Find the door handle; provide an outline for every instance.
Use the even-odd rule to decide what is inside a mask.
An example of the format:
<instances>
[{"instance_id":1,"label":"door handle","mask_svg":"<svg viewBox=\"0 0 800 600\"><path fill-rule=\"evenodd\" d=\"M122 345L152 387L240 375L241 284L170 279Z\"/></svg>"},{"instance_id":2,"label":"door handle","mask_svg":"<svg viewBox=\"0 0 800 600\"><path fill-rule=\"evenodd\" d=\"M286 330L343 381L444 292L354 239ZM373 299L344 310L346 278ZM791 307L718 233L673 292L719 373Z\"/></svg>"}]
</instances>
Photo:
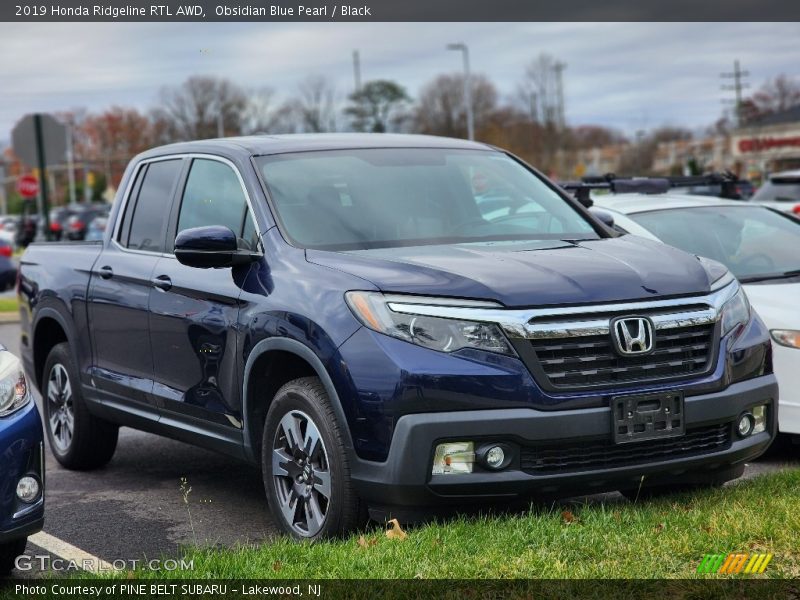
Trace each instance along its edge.
<instances>
[{"instance_id":1,"label":"door handle","mask_svg":"<svg viewBox=\"0 0 800 600\"><path fill-rule=\"evenodd\" d=\"M153 278L151 282L154 287L163 291L167 291L171 289L172 285L172 279L167 275L160 275L154 278Z\"/></svg>"},{"instance_id":2,"label":"door handle","mask_svg":"<svg viewBox=\"0 0 800 600\"><path fill-rule=\"evenodd\" d=\"M103 279L110 279L113 275L113 269L109 266L104 266L99 269L99 276Z\"/></svg>"}]
</instances>

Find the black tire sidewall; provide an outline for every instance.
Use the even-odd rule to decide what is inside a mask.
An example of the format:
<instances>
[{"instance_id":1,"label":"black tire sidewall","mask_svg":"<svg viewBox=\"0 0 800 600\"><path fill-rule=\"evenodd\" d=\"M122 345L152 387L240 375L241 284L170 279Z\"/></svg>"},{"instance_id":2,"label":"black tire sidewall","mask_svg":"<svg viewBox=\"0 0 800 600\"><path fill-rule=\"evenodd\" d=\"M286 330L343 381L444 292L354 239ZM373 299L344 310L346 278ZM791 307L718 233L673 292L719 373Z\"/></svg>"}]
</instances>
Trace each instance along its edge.
<instances>
[{"instance_id":1,"label":"black tire sidewall","mask_svg":"<svg viewBox=\"0 0 800 600\"><path fill-rule=\"evenodd\" d=\"M283 532L297 539L312 541L335 536L341 532L349 499L345 497L345 467L343 459L343 449L331 428L328 412L318 404L320 398L309 397L309 389L298 382L291 382L279 390L270 406L266 418L262 443L262 472L267 499L276 522ZM310 417L319 431L326 450L331 478L331 496L323 528L313 537L302 537L284 519L278 501L272 474L272 452L275 434L281 419L291 410L299 410Z\"/></svg>"}]
</instances>

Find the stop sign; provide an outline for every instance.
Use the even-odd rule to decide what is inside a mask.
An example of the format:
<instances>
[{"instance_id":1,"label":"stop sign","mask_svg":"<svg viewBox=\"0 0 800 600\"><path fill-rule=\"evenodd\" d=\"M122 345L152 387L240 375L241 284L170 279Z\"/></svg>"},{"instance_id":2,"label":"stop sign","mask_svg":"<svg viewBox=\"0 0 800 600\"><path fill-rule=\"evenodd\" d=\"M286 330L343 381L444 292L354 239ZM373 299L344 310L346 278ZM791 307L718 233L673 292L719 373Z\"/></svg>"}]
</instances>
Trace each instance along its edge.
<instances>
[{"instance_id":1,"label":"stop sign","mask_svg":"<svg viewBox=\"0 0 800 600\"><path fill-rule=\"evenodd\" d=\"M26 175L21 177L17 181L16 188L19 194L24 198L33 198L37 196L39 192L39 183L37 178L32 175Z\"/></svg>"}]
</instances>

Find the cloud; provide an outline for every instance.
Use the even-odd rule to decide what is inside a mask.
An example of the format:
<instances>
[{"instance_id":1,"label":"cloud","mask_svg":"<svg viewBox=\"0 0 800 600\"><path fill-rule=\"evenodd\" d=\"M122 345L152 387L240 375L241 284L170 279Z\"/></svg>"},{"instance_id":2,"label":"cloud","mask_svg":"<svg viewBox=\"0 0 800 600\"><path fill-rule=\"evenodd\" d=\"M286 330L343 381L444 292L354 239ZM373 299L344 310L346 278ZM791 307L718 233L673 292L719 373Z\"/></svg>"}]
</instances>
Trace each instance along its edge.
<instances>
[{"instance_id":1,"label":"cloud","mask_svg":"<svg viewBox=\"0 0 800 600\"><path fill-rule=\"evenodd\" d=\"M565 84L568 122L575 124L592 123L615 127L629 132L666 123L695 127L710 123L722 113L720 72L730 70L735 59L741 60L755 86L781 72L795 76L800 58L800 23L244 23L140 23L12 24L0 24L4 60L0 62L0 138L6 138L14 123L26 113L85 107L95 111L114 104L148 108L157 103L159 89L198 74L225 76L248 88L270 87L288 96L307 75L324 73L334 80L343 96L353 89L352 50L360 50L364 80L382 78L398 80L414 96L424 83L440 73L461 69L460 56L444 49L447 42L462 41L469 44L473 70L487 74L506 98L512 96L528 62L541 52L551 53L566 63Z\"/></svg>"}]
</instances>

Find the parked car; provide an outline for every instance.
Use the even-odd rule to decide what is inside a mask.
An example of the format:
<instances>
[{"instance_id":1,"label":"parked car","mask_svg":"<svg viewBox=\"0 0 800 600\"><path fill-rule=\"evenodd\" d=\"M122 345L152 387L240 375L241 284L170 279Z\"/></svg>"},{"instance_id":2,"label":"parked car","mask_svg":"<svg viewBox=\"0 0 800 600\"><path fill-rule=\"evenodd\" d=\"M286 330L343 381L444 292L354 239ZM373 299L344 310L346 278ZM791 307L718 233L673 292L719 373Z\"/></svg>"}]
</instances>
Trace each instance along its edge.
<instances>
[{"instance_id":1,"label":"parked car","mask_svg":"<svg viewBox=\"0 0 800 600\"><path fill-rule=\"evenodd\" d=\"M5 256L0 256L0 292L10 289L15 285L17 274L17 267L13 260Z\"/></svg>"},{"instance_id":2,"label":"parked car","mask_svg":"<svg viewBox=\"0 0 800 600\"><path fill-rule=\"evenodd\" d=\"M44 457L42 423L19 360L0 344L0 574L6 574L13 569L16 557L24 552L28 536L42 530L44 513L43 474Z\"/></svg>"},{"instance_id":3,"label":"parked car","mask_svg":"<svg viewBox=\"0 0 800 600\"><path fill-rule=\"evenodd\" d=\"M4 239L0 239L0 257L10 258L13 254L14 248L13 244Z\"/></svg>"},{"instance_id":4,"label":"parked car","mask_svg":"<svg viewBox=\"0 0 800 600\"><path fill-rule=\"evenodd\" d=\"M651 196L641 197L603 196L596 199L597 207L612 214L616 227L633 234L652 239L657 239L691 253L704 256L725 264L742 284L750 302L772 333L774 369L781 388L779 412L779 430L785 433L800 434L800 313L797 308L800 297L800 219L758 204L664 195L655 199Z\"/></svg>"},{"instance_id":5,"label":"parked car","mask_svg":"<svg viewBox=\"0 0 800 600\"><path fill-rule=\"evenodd\" d=\"M20 217L15 240L17 246L22 247L27 247L36 238L39 227L39 215L34 213L25 213Z\"/></svg>"},{"instance_id":6,"label":"parked car","mask_svg":"<svg viewBox=\"0 0 800 600\"><path fill-rule=\"evenodd\" d=\"M800 214L800 170L775 173L771 175L766 183L764 183L752 197L752 201L766 204L776 209L796 214Z\"/></svg>"},{"instance_id":7,"label":"parked car","mask_svg":"<svg viewBox=\"0 0 800 600\"><path fill-rule=\"evenodd\" d=\"M105 204L92 204L88 205L81 205L73 207L71 216L67 220L65 229L67 239L74 241L83 240L86 235L90 222L98 216L107 216L109 211L109 206Z\"/></svg>"},{"instance_id":8,"label":"parked car","mask_svg":"<svg viewBox=\"0 0 800 600\"><path fill-rule=\"evenodd\" d=\"M101 241L104 237L108 222L108 216L97 216L89 224L85 237L85 241Z\"/></svg>"},{"instance_id":9,"label":"parked car","mask_svg":"<svg viewBox=\"0 0 800 600\"><path fill-rule=\"evenodd\" d=\"M738 180L731 186L720 183L711 183L704 185L699 185L673 188L672 194L680 194L706 196L736 200L748 200L754 195L754 187L751 181L747 180ZM732 188L729 193L728 188Z\"/></svg>"},{"instance_id":10,"label":"parked car","mask_svg":"<svg viewBox=\"0 0 800 600\"><path fill-rule=\"evenodd\" d=\"M16 238L19 220L18 216L5 216L0 218L0 240L1 240L13 246L16 242Z\"/></svg>"},{"instance_id":11,"label":"parked car","mask_svg":"<svg viewBox=\"0 0 800 600\"><path fill-rule=\"evenodd\" d=\"M52 209L49 214L50 230L53 241L59 241L62 239L67 222L74 212L74 206L60 206Z\"/></svg>"},{"instance_id":12,"label":"parked car","mask_svg":"<svg viewBox=\"0 0 800 600\"><path fill-rule=\"evenodd\" d=\"M727 267L654 241L616 234L550 181L509 154L481 143L423 136L335 134L255 137L176 144L141 153L126 168L103 243L32 244L21 259L22 353L27 372L42 394L46 429L55 458L68 469L91 469L108 463L116 449L119 425L150 431L223 452L260 466L269 505L278 527L296 538L313 539L344 534L371 517L412 520L440 508L591 490L662 493L690 486L715 485L735 477L769 446L776 431L778 390L770 359L770 336ZM484 219L471 182L479 172L486 185L537 208ZM68 437L55 425L64 410L74 425Z\"/></svg>"}]
</instances>

